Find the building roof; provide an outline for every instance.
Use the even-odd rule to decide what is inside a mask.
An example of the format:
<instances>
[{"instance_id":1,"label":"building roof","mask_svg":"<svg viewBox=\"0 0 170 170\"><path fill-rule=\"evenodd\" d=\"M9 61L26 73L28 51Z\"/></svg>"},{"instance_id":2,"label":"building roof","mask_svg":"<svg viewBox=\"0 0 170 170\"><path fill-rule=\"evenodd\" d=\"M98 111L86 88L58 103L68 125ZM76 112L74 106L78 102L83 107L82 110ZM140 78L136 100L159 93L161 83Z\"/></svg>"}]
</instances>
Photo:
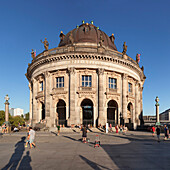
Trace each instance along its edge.
<instances>
[{"instance_id":1,"label":"building roof","mask_svg":"<svg viewBox=\"0 0 170 170\"><path fill-rule=\"evenodd\" d=\"M98 45L110 48L117 51L117 49L114 43L115 38L113 33L110 37L106 34L106 33L102 31L97 27L92 24L87 23L83 23L83 24L72 30L65 35L64 35L62 31L61 30L60 36L60 40L59 47L73 44L74 43L94 43Z\"/></svg>"}]
</instances>

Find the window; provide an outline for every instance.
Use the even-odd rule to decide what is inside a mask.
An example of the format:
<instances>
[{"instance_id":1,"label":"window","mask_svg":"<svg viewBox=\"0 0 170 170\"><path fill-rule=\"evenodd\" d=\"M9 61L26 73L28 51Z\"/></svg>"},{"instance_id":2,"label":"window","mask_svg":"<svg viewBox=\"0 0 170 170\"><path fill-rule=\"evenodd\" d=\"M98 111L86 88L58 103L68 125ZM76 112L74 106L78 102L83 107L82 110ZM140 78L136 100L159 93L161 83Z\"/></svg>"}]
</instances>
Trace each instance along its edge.
<instances>
[{"instance_id":1,"label":"window","mask_svg":"<svg viewBox=\"0 0 170 170\"><path fill-rule=\"evenodd\" d=\"M109 78L109 88L112 89L117 89L117 79L113 78Z\"/></svg>"},{"instance_id":2,"label":"window","mask_svg":"<svg viewBox=\"0 0 170 170\"><path fill-rule=\"evenodd\" d=\"M92 79L91 76L87 75L88 76L83 75L82 78L82 87L91 87L92 83Z\"/></svg>"},{"instance_id":3,"label":"window","mask_svg":"<svg viewBox=\"0 0 170 170\"><path fill-rule=\"evenodd\" d=\"M132 92L132 84L130 83L128 83L128 92Z\"/></svg>"},{"instance_id":4,"label":"window","mask_svg":"<svg viewBox=\"0 0 170 170\"><path fill-rule=\"evenodd\" d=\"M40 84L40 91L43 91L43 81L41 81Z\"/></svg>"},{"instance_id":5,"label":"window","mask_svg":"<svg viewBox=\"0 0 170 170\"><path fill-rule=\"evenodd\" d=\"M64 77L57 77L56 80L56 88L60 88L64 87Z\"/></svg>"}]
</instances>

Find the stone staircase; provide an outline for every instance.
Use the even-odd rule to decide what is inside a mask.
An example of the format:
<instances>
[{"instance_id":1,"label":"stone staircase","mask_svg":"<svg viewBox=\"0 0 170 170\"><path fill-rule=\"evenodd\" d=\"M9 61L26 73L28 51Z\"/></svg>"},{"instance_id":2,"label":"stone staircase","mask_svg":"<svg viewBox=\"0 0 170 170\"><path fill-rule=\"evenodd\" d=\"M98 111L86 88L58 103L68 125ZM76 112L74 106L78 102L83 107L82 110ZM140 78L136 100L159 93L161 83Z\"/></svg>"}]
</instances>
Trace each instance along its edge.
<instances>
[{"instance_id":1,"label":"stone staircase","mask_svg":"<svg viewBox=\"0 0 170 170\"><path fill-rule=\"evenodd\" d=\"M60 130L61 133L81 133L81 129L77 128L65 127L61 127ZM92 132L104 133L105 131L105 130L101 128L97 128L91 127L93 128L89 128L88 131L89 133ZM49 131L53 132L57 132L57 130L58 132L57 127L53 127L49 128Z\"/></svg>"}]
</instances>

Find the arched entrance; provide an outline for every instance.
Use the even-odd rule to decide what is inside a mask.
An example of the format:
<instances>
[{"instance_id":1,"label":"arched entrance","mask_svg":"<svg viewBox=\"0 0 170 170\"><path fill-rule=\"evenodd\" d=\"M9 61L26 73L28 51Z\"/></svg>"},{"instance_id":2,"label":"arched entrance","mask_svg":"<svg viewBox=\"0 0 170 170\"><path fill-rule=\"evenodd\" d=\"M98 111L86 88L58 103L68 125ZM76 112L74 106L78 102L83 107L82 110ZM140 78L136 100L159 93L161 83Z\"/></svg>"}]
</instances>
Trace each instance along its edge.
<instances>
[{"instance_id":1,"label":"arched entrance","mask_svg":"<svg viewBox=\"0 0 170 170\"><path fill-rule=\"evenodd\" d=\"M129 104L128 102L127 109L127 121L128 119L126 126L127 124L128 129L133 129L132 119L133 111L133 106L131 102Z\"/></svg>"},{"instance_id":2,"label":"arched entrance","mask_svg":"<svg viewBox=\"0 0 170 170\"><path fill-rule=\"evenodd\" d=\"M107 105L107 123L112 124L112 126L115 126L115 124L118 124L118 105L116 101L114 100L110 100Z\"/></svg>"},{"instance_id":3,"label":"arched entrance","mask_svg":"<svg viewBox=\"0 0 170 170\"><path fill-rule=\"evenodd\" d=\"M82 113L83 117L82 116L83 120L82 118L83 124L84 125L89 126L87 125L93 126L93 102L89 99L84 99L81 104L82 109Z\"/></svg>"},{"instance_id":4,"label":"arched entrance","mask_svg":"<svg viewBox=\"0 0 170 170\"><path fill-rule=\"evenodd\" d=\"M132 123L131 120L132 116L133 106L131 102L129 104L128 102L127 111L127 115L128 123Z\"/></svg>"},{"instance_id":5,"label":"arched entrance","mask_svg":"<svg viewBox=\"0 0 170 170\"><path fill-rule=\"evenodd\" d=\"M58 125L67 126L66 115L66 105L65 101L60 99L58 103L57 104L57 120L56 124Z\"/></svg>"},{"instance_id":6,"label":"arched entrance","mask_svg":"<svg viewBox=\"0 0 170 170\"><path fill-rule=\"evenodd\" d=\"M41 103L41 115L43 121L45 118L45 104L43 103Z\"/></svg>"}]
</instances>

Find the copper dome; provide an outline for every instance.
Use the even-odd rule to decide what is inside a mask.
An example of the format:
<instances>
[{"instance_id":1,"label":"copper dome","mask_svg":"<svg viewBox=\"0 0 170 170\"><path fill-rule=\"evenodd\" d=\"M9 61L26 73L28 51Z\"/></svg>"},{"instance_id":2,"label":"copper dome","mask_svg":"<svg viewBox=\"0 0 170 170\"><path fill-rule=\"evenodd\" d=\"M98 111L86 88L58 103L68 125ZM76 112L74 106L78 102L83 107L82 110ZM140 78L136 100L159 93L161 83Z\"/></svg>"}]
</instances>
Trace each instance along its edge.
<instances>
[{"instance_id":1,"label":"copper dome","mask_svg":"<svg viewBox=\"0 0 170 170\"><path fill-rule=\"evenodd\" d=\"M71 31L65 35L61 32L60 37L61 41L60 39L59 47L75 43L87 43L85 42L91 43L95 43L101 45L107 47L117 51L117 49L114 43L114 40L115 38L113 34L109 37L107 34L100 30L95 26L92 24L85 23L87 24L83 24L76 28Z\"/></svg>"}]
</instances>

